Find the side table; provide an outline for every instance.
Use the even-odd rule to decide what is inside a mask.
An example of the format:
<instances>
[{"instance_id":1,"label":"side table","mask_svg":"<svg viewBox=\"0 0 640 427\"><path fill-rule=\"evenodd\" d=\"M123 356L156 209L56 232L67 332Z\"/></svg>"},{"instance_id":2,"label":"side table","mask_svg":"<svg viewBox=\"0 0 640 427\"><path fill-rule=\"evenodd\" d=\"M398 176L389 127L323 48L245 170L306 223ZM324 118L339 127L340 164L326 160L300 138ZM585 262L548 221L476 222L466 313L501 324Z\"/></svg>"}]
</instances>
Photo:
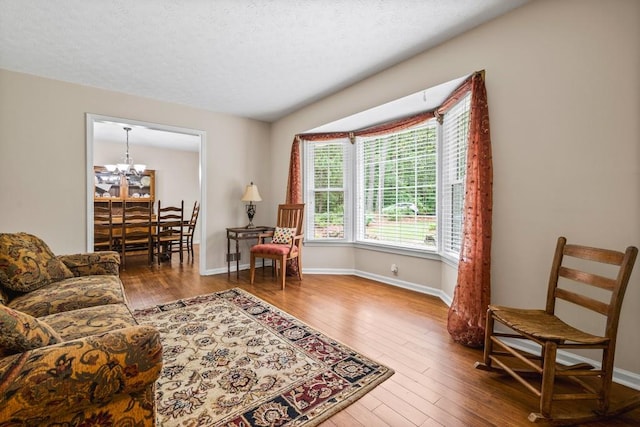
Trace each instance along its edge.
<instances>
[{"instance_id":1,"label":"side table","mask_svg":"<svg viewBox=\"0 0 640 427\"><path fill-rule=\"evenodd\" d=\"M226 258L227 262L228 278L230 277L230 266L232 261L236 260L236 279L239 279L239 263L241 256L239 248L239 240L247 240L254 239L257 241L260 234L274 230L274 227L266 226L257 226L253 228L240 227L236 228L226 228L227 236L227 251ZM235 240L235 252L231 254L231 240ZM264 266L264 258L263 260L263 268Z\"/></svg>"}]
</instances>

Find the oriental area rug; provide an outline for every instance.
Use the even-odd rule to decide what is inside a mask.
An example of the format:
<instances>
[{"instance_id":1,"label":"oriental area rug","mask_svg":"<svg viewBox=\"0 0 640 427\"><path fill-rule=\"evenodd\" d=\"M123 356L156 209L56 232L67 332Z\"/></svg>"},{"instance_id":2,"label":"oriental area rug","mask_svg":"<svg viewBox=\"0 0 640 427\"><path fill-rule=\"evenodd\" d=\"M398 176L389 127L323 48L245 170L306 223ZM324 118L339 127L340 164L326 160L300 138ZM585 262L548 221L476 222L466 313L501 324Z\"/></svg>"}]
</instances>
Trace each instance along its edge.
<instances>
[{"instance_id":1,"label":"oriental area rug","mask_svg":"<svg viewBox=\"0 0 640 427\"><path fill-rule=\"evenodd\" d=\"M195 297L134 311L138 323L152 325L159 330L163 346L163 369L157 384L156 394L159 426L315 426L357 400L393 374L392 370L317 331L299 320L241 289L234 289Z\"/></svg>"}]
</instances>

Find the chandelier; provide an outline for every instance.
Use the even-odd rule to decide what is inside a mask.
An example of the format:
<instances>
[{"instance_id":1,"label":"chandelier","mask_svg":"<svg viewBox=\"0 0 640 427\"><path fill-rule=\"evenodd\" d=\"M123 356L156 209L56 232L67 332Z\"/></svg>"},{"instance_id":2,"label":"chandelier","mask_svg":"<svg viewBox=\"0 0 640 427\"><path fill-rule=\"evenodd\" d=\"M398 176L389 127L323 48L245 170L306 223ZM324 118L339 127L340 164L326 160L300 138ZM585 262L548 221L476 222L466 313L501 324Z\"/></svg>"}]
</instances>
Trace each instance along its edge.
<instances>
[{"instance_id":1,"label":"chandelier","mask_svg":"<svg viewBox=\"0 0 640 427\"><path fill-rule=\"evenodd\" d=\"M144 172L147 166L143 164L134 164L132 158L129 153L129 131L131 131L131 127L125 127L123 128L126 132L126 150L125 154L122 159L123 161L122 163L105 165L107 171L124 175L138 175Z\"/></svg>"}]
</instances>

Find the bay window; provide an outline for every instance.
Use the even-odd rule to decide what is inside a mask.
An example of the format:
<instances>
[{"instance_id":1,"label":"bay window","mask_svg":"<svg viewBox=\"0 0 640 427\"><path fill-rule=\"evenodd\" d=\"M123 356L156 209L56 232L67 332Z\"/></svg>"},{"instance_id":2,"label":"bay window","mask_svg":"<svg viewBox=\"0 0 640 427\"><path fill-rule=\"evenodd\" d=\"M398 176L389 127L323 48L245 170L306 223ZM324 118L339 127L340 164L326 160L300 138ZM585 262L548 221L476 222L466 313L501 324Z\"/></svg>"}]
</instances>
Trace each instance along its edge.
<instances>
[{"instance_id":1,"label":"bay window","mask_svg":"<svg viewBox=\"0 0 640 427\"><path fill-rule=\"evenodd\" d=\"M306 242L347 242L413 251L434 252L457 258L460 250L464 197L464 182L466 167L466 149L469 126L469 112L470 96L468 92L441 116L428 118L410 127L369 136L355 136L319 141L304 141L303 192L306 205Z\"/></svg>"}]
</instances>

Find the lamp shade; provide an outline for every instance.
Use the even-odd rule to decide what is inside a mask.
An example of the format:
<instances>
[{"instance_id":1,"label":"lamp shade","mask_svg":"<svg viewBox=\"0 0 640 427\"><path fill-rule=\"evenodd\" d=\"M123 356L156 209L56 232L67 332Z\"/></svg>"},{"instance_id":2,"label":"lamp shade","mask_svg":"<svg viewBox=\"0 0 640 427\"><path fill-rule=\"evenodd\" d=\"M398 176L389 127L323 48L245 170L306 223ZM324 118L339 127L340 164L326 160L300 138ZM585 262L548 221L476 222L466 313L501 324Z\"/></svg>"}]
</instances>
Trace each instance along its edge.
<instances>
[{"instance_id":1,"label":"lamp shade","mask_svg":"<svg viewBox=\"0 0 640 427\"><path fill-rule=\"evenodd\" d=\"M261 201L262 199L259 193L258 188L252 181L248 186L247 184L244 194L241 199L241 201L250 202Z\"/></svg>"}]
</instances>

